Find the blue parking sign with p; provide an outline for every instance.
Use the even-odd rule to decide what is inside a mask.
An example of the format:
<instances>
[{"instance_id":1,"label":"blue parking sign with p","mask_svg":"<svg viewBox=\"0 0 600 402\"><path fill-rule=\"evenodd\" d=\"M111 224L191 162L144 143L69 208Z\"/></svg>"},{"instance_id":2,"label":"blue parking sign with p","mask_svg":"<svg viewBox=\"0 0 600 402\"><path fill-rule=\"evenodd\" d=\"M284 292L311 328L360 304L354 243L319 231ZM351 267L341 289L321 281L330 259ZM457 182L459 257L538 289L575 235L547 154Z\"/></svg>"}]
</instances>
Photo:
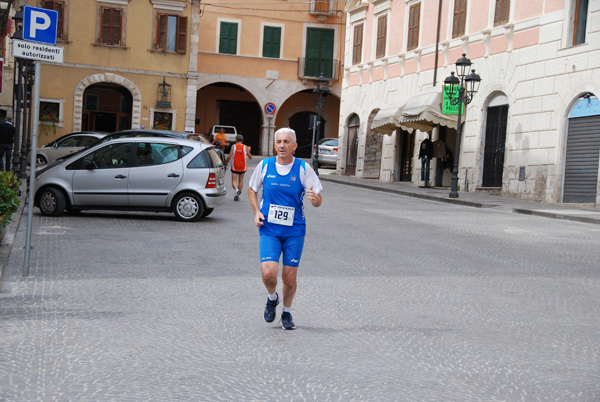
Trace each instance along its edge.
<instances>
[{"instance_id":1,"label":"blue parking sign with p","mask_svg":"<svg viewBox=\"0 0 600 402\"><path fill-rule=\"evenodd\" d=\"M34 7L26 6L24 8L23 31L23 40L39 42L54 45L56 45L58 15L57 11Z\"/></svg>"}]
</instances>

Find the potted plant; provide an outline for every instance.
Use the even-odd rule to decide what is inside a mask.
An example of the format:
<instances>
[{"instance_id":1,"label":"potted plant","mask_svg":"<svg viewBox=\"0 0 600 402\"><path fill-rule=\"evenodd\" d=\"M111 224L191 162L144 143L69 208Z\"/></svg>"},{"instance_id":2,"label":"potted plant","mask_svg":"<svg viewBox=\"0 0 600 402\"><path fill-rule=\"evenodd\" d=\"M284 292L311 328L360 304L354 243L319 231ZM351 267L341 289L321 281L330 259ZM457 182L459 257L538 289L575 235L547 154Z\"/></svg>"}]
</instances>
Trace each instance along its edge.
<instances>
[{"instance_id":1,"label":"potted plant","mask_svg":"<svg viewBox=\"0 0 600 402\"><path fill-rule=\"evenodd\" d=\"M21 183L14 172L9 171L7 172L0 172L0 241L3 240L6 226L12 221L13 214L17 211L20 202L19 195L19 187Z\"/></svg>"}]
</instances>

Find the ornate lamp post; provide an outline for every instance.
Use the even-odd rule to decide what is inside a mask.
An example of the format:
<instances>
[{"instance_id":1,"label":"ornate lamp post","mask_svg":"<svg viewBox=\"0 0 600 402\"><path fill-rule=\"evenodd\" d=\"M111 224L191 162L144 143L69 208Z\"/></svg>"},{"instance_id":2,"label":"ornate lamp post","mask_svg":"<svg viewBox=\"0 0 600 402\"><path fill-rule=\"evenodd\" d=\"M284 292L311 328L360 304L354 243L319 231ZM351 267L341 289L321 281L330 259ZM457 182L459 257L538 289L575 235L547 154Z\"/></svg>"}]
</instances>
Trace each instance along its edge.
<instances>
[{"instance_id":1,"label":"ornate lamp post","mask_svg":"<svg viewBox=\"0 0 600 402\"><path fill-rule=\"evenodd\" d=\"M458 106L458 114L456 140L456 145L454 155L454 163L451 187L451 191L448 198L459 198L457 189L458 185L458 172L460 147L462 132L461 119L464 107L470 103L478 90L481 79L473 70L467 75L472 63L467 57L464 52L462 56L456 63L458 77L456 77L454 72L444 80L444 91L451 104Z\"/></svg>"},{"instance_id":2,"label":"ornate lamp post","mask_svg":"<svg viewBox=\"0 0 600 402\"><path fill-rule=\"evenodd\" d=\"M327 79L322 72L317 79L317 87L312 91L314 99L318 113L317 118L313 126L313 130L311 154L311 165L318 176L318 149L314 147L317 143L316 140L319 141L315 137L316 130L318 129L319 135L320 137L320 125L321 115L322 109L324 105L328 95L330 94L330 90L327 85Z\"/></svg>"}]
</instances>

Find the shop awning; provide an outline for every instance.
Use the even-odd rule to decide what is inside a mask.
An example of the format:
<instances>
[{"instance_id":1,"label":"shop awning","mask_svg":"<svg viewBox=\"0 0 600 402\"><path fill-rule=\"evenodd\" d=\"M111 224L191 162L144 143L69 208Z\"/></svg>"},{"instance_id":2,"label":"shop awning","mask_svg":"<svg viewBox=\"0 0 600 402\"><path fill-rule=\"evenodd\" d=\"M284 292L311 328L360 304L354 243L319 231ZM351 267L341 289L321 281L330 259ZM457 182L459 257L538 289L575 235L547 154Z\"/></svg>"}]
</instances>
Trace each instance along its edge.
<instances>
[{"instance_id":1,"label":"shop awning","mask_svg":"<svg viewBox=\"0 0 600 402\"><path fill-rule=\"evenodd\" d=\"M430 132L437 124L456 129L457 125L457 116L442 114L441 109L442 97L441 88L431 88L409 98L405 103L397 106L381 109L377 114L372 122L371 129L381 133L391 135L396 128L399 127L409 132L416 130Z\"/></svg>"}]
</instances>

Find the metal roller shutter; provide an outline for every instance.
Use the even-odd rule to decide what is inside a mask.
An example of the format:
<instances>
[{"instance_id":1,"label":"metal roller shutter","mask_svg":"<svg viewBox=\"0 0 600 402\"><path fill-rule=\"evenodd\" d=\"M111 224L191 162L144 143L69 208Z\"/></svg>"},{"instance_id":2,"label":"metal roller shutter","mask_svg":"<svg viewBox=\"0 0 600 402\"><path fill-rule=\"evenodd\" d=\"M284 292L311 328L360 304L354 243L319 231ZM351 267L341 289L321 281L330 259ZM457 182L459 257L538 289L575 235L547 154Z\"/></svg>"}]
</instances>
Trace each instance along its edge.
<instances>
[{"instance_id":1,"label":"metal roller shutter","mask_svg":"<svg viewBox=\"0 0 600 402\"><path fill-rule=\"evenodd\" d=\"M600 116L591 116L593 117L571 118L569 122L565 168L565 173L563 197L563 202L568 203L596 203L600 148Z\"/></svg>"}]
</instances>

